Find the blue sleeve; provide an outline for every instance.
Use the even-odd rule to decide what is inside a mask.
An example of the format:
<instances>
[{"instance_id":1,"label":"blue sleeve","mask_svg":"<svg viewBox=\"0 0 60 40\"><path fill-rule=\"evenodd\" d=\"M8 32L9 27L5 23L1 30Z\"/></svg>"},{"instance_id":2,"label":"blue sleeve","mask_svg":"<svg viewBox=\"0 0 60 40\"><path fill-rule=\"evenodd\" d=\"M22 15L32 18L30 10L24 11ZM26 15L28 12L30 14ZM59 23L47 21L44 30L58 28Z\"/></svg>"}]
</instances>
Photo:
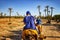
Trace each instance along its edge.
<instances>
[{"instance_id":1,"label":"blue sleeve","mask_svg":"<svg viewBox=\"0 0 60 40\"><path fill-rule=\"evenodd\" d=\"M32 15L33 21L35 21L35 19Z\"/></svg>"},{"instance_id":2,"label":"blue sleeve","mask_svg":"<svg viewBox=\"0 0 60 40\"><path fill-rule=\"evenodd\" d=\"M26 23L26 17L24 17L23 22Z\"/></svg>"}]
</instances>

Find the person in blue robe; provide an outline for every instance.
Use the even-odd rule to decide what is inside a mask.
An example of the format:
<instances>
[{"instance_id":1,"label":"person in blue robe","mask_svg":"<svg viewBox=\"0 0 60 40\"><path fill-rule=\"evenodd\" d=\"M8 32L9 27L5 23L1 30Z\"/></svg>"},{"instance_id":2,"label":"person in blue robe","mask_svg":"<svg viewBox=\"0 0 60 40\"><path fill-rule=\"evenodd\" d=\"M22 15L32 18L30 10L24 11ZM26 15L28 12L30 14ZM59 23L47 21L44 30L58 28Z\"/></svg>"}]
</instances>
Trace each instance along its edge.
<instances>
[{"instance_id":1,"label":"person in blue robe","mask_svg":"<svg viewBox=\"0 0 60 40\"><path fill-rule=\"evenodd\" d=\"M25 29L31 29L36 30L36 27L34 21L35 23L35 18L33 17L29 11L27 11L26 14L26 16L25 16L23 21L25 25L24 28Z\"/></svg>"}]
</instances>

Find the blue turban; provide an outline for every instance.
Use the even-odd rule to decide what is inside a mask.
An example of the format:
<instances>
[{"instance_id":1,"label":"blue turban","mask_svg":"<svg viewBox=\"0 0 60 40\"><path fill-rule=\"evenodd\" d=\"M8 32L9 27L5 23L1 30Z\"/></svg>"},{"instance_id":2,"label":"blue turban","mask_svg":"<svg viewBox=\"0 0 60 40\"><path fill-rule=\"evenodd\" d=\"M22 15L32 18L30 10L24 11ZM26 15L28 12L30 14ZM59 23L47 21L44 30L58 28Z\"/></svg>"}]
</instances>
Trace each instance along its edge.
<instances>
[{"instance_id":1,"label":"blue turban","mask_svg":"<svg viewBox=\"0 0 60 40\"><path fill-rule=\"evenodd\" d=\"M30 14L30 15L32 14L28 11L27 10L26 14Z\"/></svg>"}]
</instances>

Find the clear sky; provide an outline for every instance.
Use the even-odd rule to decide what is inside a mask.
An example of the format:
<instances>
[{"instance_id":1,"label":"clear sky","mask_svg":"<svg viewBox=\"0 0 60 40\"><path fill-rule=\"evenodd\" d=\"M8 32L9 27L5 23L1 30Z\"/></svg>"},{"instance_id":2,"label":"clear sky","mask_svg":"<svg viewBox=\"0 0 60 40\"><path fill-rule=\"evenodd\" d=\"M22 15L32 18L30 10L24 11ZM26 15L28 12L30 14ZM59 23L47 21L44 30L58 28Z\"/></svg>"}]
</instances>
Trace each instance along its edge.
<instances>
[{"instance_id":1,"label":"clear sky","mask_svg":"<svg viewBox=\"0 0 60 40\"><path fill-rule=\"evenodd\" d=\"M12 15L17 15L16 12L17 12L21 15L25 15L26 11L30 11L32 15L39 15L38 12L37 6L40 5L41 7L41 11L43 16L44 14L44 10L46 5L49 5L49 7L54 7L55 8L53 14L53 15L58 14L60 14L60 0L0 0L0 12L7 13L5 14L9 15L9 11L8 8L13 8L12 12L13 10Z\"/></svg>"}]
</instances>

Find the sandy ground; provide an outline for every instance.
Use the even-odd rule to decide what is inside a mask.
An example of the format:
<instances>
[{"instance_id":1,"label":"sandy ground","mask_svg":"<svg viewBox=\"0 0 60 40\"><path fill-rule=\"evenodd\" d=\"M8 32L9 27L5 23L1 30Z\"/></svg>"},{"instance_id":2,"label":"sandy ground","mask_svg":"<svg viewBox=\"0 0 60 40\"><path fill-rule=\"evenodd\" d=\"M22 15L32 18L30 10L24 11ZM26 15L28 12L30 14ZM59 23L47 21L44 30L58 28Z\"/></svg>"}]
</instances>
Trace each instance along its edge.
<instances>
[{"instance_id":1,"label":"sandy ground","mask_svg":"<svg viewBox=\"0 0 60 40\"><path fill-rule=\"evenodd\" d=\"M18 19L12 18L11 20L11 24L8 23L10 23L8 18L1 18L0 21L0 40L21 40L21 36L23 28L24 25L22 21L24 20L22 19ZM48 20L43 19L42 21L42 25L43 29L42 27L43 31L42 33L46 36L47 36L47 38L43 40L60 40L60 23L57 23L53 21L52 22L51 24L46 24L46 21Z\"/></svg>"}]
</instances>

